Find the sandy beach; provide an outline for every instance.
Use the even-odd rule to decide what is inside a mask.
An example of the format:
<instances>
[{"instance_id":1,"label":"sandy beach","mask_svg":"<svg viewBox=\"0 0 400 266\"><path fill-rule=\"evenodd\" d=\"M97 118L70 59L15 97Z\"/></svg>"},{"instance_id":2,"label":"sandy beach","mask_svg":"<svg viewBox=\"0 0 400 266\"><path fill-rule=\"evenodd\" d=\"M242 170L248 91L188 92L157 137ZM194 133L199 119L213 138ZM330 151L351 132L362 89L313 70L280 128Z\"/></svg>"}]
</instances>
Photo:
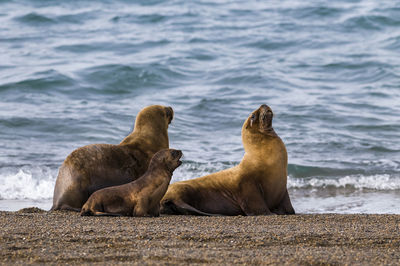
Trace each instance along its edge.
<instances>
[{"instance_id":1,"label":"sandy beach","mask_svg":"<svg viewBox=\"0 0 400 266\"><path fill-rule=\"evenodd\" d=\"M329 214L285 216L229 217L164 216L156 218L108 217L81 217L78 213L66 212L46 212L36 208L30 208L15 212L0 212L1 235L0 262L4 264L53 264L60 263L79 264L83 263L134 264L278 264L400 264L400 215L349 215Z\"/></svg>"}]
</instances>

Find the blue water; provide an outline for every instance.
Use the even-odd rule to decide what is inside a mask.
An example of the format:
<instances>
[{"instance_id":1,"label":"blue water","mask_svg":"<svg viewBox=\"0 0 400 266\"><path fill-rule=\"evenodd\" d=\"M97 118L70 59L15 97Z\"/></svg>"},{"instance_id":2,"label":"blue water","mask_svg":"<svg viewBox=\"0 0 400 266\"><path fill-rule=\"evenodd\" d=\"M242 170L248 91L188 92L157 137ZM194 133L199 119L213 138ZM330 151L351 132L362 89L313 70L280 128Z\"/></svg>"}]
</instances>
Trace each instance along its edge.
<instances>
[{"instance_id":1,"label":"blue water","mask_svg":"<svg viewBox=\"0 0 400 266\"><path fill-rule=\"evenodd\" d=\"M132 130L135 116L140 109L151 104L171 105L175 111L175 118L169 129L171 147L184 150L184 164L174 173L173 182L201 176L230 167L238 163L243 155L240 133L242 124L248 115L261 104L269 104L275 113L274 127L285 143L289 154L289 193L297 212L306 213L334 212L341 213L400 213L400 4L395 1L246 1L160 1L67 1L1 0L0 5L0 210L14 210L26 206L50 207L58 167L73 149L92 143L118 143Z\"/></svg>"}]
</instances>

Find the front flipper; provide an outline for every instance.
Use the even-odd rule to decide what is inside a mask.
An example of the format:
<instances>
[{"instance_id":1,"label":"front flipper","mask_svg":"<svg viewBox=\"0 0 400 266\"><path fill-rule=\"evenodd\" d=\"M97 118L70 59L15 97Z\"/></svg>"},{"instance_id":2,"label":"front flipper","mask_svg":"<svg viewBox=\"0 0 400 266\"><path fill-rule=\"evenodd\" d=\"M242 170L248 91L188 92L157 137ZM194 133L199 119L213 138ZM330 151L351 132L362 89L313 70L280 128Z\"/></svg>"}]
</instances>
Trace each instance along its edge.
<instances>
[{"instance_id":1,"label":"front flipper","mask_svg":"<svg viewBox=\"0 0 400 266\"><path fill-rule=\"evenodd\" d=\"M272 215L275 213L272 213L265 202L264 198L258 187L255 185L248 185L247 187L243 186L243 190L241 191L241 195L238 197L240 198L238 202L241 208L245 215L249 216L264 215Z\"/></svg>"},{"instance_id":2,"label":"front flipper","mask_svg":"<svg viewBox=\"0 0 400 266\"><path fill-rule=\"evenodd\" d=\"M64 211L71 211L80 212L81 210L80 208L76 208L69 206L65 204L60 207L56 209L57 208L53 208L49 210L52 211L57 210Z\"/></svg>"},{"instance_id":3,"label":"front flipper","mask_svg":"<svg viewBox=\"0 0 400 266\"><path fill-rule=\"evenodd\" d=\"M293 207L292 206L287 189L286 190L285 194L282 200L277 207L277 208L274 209L273 212L280 215L291 215L295 214L295 211Z\"/></svg>"},{"instance_id":4,"label":"front flipper","mask_svg":"<svg viewBox=\"0 0 400 266\"><path fill-rule=\"evenodd\" d=\"M257 197L252 196L245 199L240 203L240 206L245 215L249 216L264 215L275 215L269 209L266 205L264 201L257 200L253 200Z\"/></svg>"}]
</instances>

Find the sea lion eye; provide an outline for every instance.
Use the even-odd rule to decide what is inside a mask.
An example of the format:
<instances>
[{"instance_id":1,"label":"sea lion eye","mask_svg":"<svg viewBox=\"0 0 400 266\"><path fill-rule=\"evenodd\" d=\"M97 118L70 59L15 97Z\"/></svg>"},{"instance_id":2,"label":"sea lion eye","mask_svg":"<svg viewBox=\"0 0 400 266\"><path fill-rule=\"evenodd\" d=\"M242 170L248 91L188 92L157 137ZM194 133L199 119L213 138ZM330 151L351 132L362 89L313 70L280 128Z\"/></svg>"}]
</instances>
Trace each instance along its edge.
<instances>
[{"instance_id":1,"label":"sea lion eye","mask_svg":"<svg viewBox=\"0 0 400 266\"><path fill-rule=\"evenodd\" d=\"M255 119L255 114L252 114L251 119L255 120L253 119Z\"/></svg>"}]
</instances>

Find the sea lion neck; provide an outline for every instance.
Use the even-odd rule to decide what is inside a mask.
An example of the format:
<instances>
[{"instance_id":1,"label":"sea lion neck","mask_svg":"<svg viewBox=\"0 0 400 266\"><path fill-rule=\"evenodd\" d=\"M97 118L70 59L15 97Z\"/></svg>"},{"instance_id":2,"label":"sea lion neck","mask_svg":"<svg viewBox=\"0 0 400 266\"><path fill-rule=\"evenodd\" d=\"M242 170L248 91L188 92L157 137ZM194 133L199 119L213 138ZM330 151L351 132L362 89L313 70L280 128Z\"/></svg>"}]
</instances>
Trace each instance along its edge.
<instances>
[{"instance_id":1,"label":"sea lion neck","mask_svg":"<svg viewBox=\"0 0 400 266\"><path fill-rule=\"evenodd\" d=\"M123 139L119 145L134 145L141 146L147 148L144 150L149 150L154 153L162 149L168 149L169 147L168 127L164 125L164 127L158 123L152 124L154 123L135 123L135 127L132 133L128 135L125 139Z\"/></svg>"},{"instance_id":2,"label":"sea lion neck","mask_svg":"<svg viewBox=\"0 0 400 266\"><path fill-rule=\"evenodd\" d=\"M136 132L132 132L129 136L124 139L119 145L124 146L130 147L137 148L142 151L149 154L151 159L151 156L160 150L169 148L169 145L168 134L164 134L160 133L151 135L147 135L137 134Z\"/></svg>"},{"instance_id":3,"label":"sea lion neck","mask_svg":"<svg viewBox=\"0 0 400 266\"><path fill-rule=\"evenodd\" d=\"M265 167L265 165L269 165L273 164L277 161L287 161L287 153L284 145L281 139L276 135L267 135L259 133L257 134L250 134L242 136L243 138L243 145L245 150L245 154L240 164L243 168L243 166L250 165L252 169L256 169L258 167Z\"/></svg>"},{"instance_id":4,"label":"sea lion neck","mask_svg":"<svg viewBox=\"0 0 400 266\"><path fill-rule=\"evenodd\" d=\"M173 174L173 171L175 170L170 170L167 166L160 162L151 162L148 169L148 172L156 173L160 176L166 176L171 179Z\"/></svg>"},{"instance_id":5,"label":"sea lion neck","mask_svg":"<svg viewBox=\"0 0 400 266\"><path fill-rule=\"evenodd\" d=\"M138 114L136 118L133 132L126 137L119 145L129 145L134 144L138 145L142 144L147 150L153 148L157 151L163 149L169 148L168 130L168 126L173 116L172 108L159 105L152 105L142 109Z\"/></svg>"},{"instance_id":6,"label":"sea lion neck","mask_svg":"<svg viewBox=\"0 0 400 266\"><path fill-rule=\"evenodd\" d=\"M271 128L265 131L261 132L257 130L251 130L247 128L243 127L242 132L242 141L245 151L245 152L250 153L257 150L261 149L265 146L267 146L276 139L280 139L278 135L275 132L273 128Z\"/></svg>"}]
</instances>

